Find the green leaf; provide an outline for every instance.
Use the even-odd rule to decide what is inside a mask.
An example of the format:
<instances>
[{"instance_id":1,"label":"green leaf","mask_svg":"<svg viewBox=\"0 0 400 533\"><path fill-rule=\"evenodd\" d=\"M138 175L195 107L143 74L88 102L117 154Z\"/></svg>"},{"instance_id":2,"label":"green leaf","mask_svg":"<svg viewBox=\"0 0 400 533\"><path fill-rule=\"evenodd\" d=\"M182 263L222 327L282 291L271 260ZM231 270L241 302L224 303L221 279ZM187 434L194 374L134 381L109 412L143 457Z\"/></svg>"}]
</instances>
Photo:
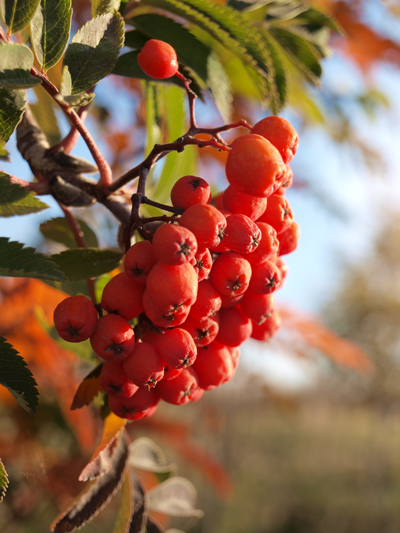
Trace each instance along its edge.
<instances>
[{"instance_id":1,"label":"green leaf","mask_svg":"<svg viewBox=\"0 0 400 533\"><path fill-rule=\"evenodd\" d=\"M36 120L46 136L51 146L57 143L61 140L61 135L55 110L55 106L57 105L51 96L44 90L38 86L33 89L37 99L37 103L30 103L29 106Z\"/></svg>"},{"instance_id":2,"label":"green leaf","mask_svg":"<svg viewBox=\"0 0 400 533\"><path fill-rule=\"evenodd\" d=\"M4 337L0 337L0 385L5 386L15 398L20 405L30 414L35 414L38 403L38 397L37 384L32 374L24 360L13 347Z\"/></svg>"},{"instance_id":3,"label":"green leaf","mask_svg":"<svg viewBox=\"0 0 400 533\"><path fill-rule=\"evenodd\" d=\"M125 40L124 45L131 48L140 50L146 43L149 39L146 37L140 32L135 30L130 30L132 31L127 31L125 34Z\"/></svg>"},{"instance_id":4,"label":"green leaf","mask_svg":"<svg viewBox=\"0 0 400 533\"><path fill-rule=\"evenodd\" d=\"M10 241L5 237L0 237L0 276L15 277L25 277L39 279L50 279L58 281L66 281L67 279L63 273L58 269L56 264L43 254L35 253L35 249L29 247L23 248L24 245L16 241Z\"/></svg>"},{"instance_id":5,"label":"green leaf","mask_svg":"<svg viewBox=\"0 0 400 533\"><path fill-rule=\"evenodd\" d=\"M39 212L50 207L38 199L34 194L27 189L17 184L11 182L10 176L6 173L0 172L0 217L9 217L17 215L22 215Z\"/></svg>"},{"instance_id":6,"label":"green leaf","mask_svg":"<svg viewBox=\"0 0 400 533\"><path fill-rule=\"evenodd\" d=\"M270 83L273 66L268 47L265 43L259 31L242 15L233 9L226 6L217 5L206 0L142 0L142 3L170 11L198 25L219 41L233 53L237 55L248 65L254 68L258 74L257 81L260 85L261 93L265 99L272 98L271 104L275 109L274 96L270 90Z\"/></svg>"},{"instance_id":7,"label":"green leaf","mask_svg":"<svg viewBox=\"0 0 400 533\"><path fill-rule=\"evenodd\" d=\"M269 30L271 34L281 46L284 51L290 58L295 66L302 71L302 72L310 82L317 86L320 85L319 79L322 74L322 69L314 49L303 36L291 30L280 27L271 27Z\"/></svg>"},{"instance_id":8,"label":"green leaf","mask_svg":"<svg viewBox=\"0 0 400 533\"><path fill-rule=\"evenodd\" d=\"M121 499L116 522L113 533L141 533L149 531L146 526L148 522L147 509L147 501L144 489L138 478L133 474L132 469L127 468L124 478L121 490Z\"/></svg>"},{"instance_id":9,"label":"green leaf","mask_svg":"<svg viewBox=\"0 0 400 533\"><path fill-rule=\"evenodd\" d=\"M122 259L122 254L116 250L102 250L94 248L88 248L84 249L68 250L51 256L51 258L59 267L63 271L70 281L75 281L87 279L92 277L96 277L109 272L118 266Z\"/></svg>"},{"instance_id":10,"label":"green leaf","mask_svg":"<svg viewBox=\"0 0 400 533\"><path fill-rule=\"evenodd\" d=\"M170 203L170 191L176 180L184 175L189 174L195 175L197 171L197 147L186 147L182 153L172 152L166 156L162 172L152 197L155 200L162 203ZM180 137L185 130L185 103L186 99L184 93L171 86L163 86L159 88L162 99L162 114L164 118L167 137L166 142L171 142Z\"/></svg>"},{"instance_id":11,"label":"green leaf","mask_svg":"<svg viewBox=\"0 0 400 533\"><path fill-rule=\"evenodd\" d=\"M283 67L282 62L281 54L279 45L277 46L272 37L267 31L264 31L263 34L265 42L269 49L274 66L275 75L274 78L274 84L276 88L276 91L279 96L279 108L281 108L285 105L286 101L287 86L285 70Z\"/></svg>"},{"instance_id":12,"label":"green leaf","mask_svg":"<svg viewBox=\"0 0 400 533\"><path fill-rule=\"evenodd\" d=\"M8 480L8 476L4 466L1 460L0 461L0 503L2 502L6 493L9 481Z\"/></svg>"},{"instance_id":13,"label":"green leaf","mask_svg":"<svg viewBox=\"0 0 400 533\"><path fill-rule=\"evenodd\" d=\"M243 12L252 11L260 8L275 1L273 0L228 0L227 5L232 8L238 11Z\"/></svg>"},{"instance_id":14,"label":"green leaf","mask_svg":"<svg viewBox=\"0 0 400 533\"><path fill-rule=\"evenodd\" d=\"M40 0L0 0L0 14L2 19L8 27L9 32L12 34L22 30L27 27L35 12Z\"/></svg>"},{"instance_id":15,"label":"green leaf","mask_svg":"<svg viewBox=\"0 0 400 533\"><path fill-rule=\"evenodd\" d=\"M96 17L85 24L74 36L66 51L64 58L61 91L63 95L78 94L87 90L92 87L112 71L117 60L118 54L124 42L124 21L119 13L115 12Z\"/></svg>"},{"instance_id":16,"label":"green leaf","mask_svg":"<svg viewBox=\"0 0 400 533\"><path fill-rule=\"evenodd\" d=\"M10 162L9 153L7 149L5 147L5 143L0 139L0 160L8 162Z\"/></svg>"},{"instance_id":17,"label":"green leaf","mask_svg":"<svg viewBox=\"0 0 400 533\"><path fill-rule=\"evenodd\" d=\"M169 18L155 14L147 14L134 17L128 21L150 39L158 39L166 42L174 48L177 54L179 62L184 64L196 73L206 86L212 93L217 106L225 120L229 122L231 110L232 97L229 80L223 67L217 56L213 53L211 49L202 43L182 25Z\"/></svg>"},{"instance_id":18,"label":"green leaf","mask_svg":"<svg viewBox=\"0 0 400 533\"><path fill-rule=\"evenodd\" d=\"M25 91L21 90L16 90L14 91L6 89L0 86L0 141L6 143L9 139L22 118L27 101L26 100Z\"/></svg>"},{"instance_id":19,"label":"green leaf","mask_svg":"<svg viewBox=\"0 0 400 533\"><path fill-rule=\"evenodd\" d=\"M92 17L94 17L108 13L111 13L120 9L121 0L91 0L92 8Z\"/></svg>"},{"instance_id":20,"label":"green leaf","mask_svg":"<svg viewBox=\"0 0 400 533\"><path fill-rule=\"evenodd\" d=\"M0 44L0 85L9 89L17 89L33 87L41 83L41 81L30 74L30 70L33 65L34 57L30 49L24 45L14 44Z\"/></svg>"},{"instance_id":21,"label":"green leaf","mask_svg":"<svg viewBox=\"0 0 400 533\"><path fill-rule=\"evenodd\" d=\"M39 4L31 23L31 36L32 44L37 60L45 72L58 63L62 56L68 43L70 31L72 14L71 4L71 0L40 0Z\"/></svg>"},{"instance_id":22,"label":"green leaf","mask_svg":"<svg viewBox=\"0 0 400 533\"><path fill-rule=\"evenodd\" d=\"M45 238L63 244L69 248L77 248L74 236L69 226L64 217L58 217L42 223L39 227L40 231ZM99 244L96 234L93 231L82 219L77 219L83 233L84 240L89 248L97 248Z\"/></svg>"},{"instance_id":23,"label":"green leaf","mask_svg":"<svg viewBox=\"0 0 400 533\"><path fill-rule=\"evenodd\" d=\"M339 33L344 34L343 30L335 20L331 17L314 8L306 9L300 14L293 18L293 22L307 27L310 32L318 31L320 29L324 27L328 28Z\"/></svg>"},{"instance_id":24,"label":"green leaf","mask_svg":"<svg viewBox=\"0 0 400 533\"><path fill-rule=\"evenodd\" d=\"M62 103L66 103L68 106L73 108L86 106L92 101L95 96L95 93L88 93L84 92L76 95L61 96L63 95L58 94L55 98L58 102Z\"/></svg>"}]
</instances>

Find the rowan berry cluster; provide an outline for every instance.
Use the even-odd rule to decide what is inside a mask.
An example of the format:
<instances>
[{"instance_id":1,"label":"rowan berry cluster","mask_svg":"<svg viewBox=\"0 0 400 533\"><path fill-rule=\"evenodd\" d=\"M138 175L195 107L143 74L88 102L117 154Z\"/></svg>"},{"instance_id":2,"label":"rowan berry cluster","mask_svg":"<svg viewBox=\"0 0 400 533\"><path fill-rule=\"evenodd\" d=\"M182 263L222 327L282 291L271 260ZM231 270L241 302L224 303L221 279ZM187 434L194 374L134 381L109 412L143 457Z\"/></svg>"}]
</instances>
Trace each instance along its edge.
<instances>
[{"instance_id":1,"label":"rowan berry cluster","mask_svg":"<svg viewBox=\"0 0 400 533\"><path fill-rule=\"evenodd\" d=\"M101 372L101 386L109 396L109 406L117 416L132 420L153 415L160 399L173 404L181 405L200 399L204 392L226 383L234 376L239 360L239 346L248 338L266 341L278 330L281 320L275 305L274 292L282 286L288 269L282 257L297 248L299 229L284 193L292 183L292 172L288 164L296 153L299 138L290 123L279 117L268 117L257 123L250 133L234 140L227 158L226 171L229 186L223 193L212 199L209 184L198 176L184 176L177 181L171 191L171 204L184 212L170 222L161 222L149 239L134 243L125 255L124 270L109 281L102 294L100 319L93 304L84 295L67 298L55 309L54 322L60 337L71 342L79 342L89 338L93 349L105 362Z\"/></svg>"}]
</instances>

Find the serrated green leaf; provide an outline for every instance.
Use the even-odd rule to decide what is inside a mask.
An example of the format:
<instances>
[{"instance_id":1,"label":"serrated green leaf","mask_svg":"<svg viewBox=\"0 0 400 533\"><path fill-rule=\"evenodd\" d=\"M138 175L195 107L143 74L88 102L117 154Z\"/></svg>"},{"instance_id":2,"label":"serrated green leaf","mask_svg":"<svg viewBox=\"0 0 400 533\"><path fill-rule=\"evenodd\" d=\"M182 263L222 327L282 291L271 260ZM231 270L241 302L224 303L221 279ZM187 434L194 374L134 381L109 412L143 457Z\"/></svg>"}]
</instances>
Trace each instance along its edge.
<instances>
[{"instance_id":1,"label":"serrated green leaf","mask_svg":"<svg viewBox=\"0 0 400 533\"><path fill-rule=\"evenodd\" d=\"M57 143L61 140L61 135L55 110L55 106L57 105L51 96L44 90L38 86L33 89L38 102L29 104L30 109L39 125L45 134L51 146Z\"/></svg>"},{"instance_id":2,"label":"serrated green leaf","mask_svg":"<svg viewBox=\"0 0 400 533\"><path fill-rule=\"evenodd\" d=\"M146 85L146 131L145 154L146 158L154 146L161 141L161 123L159 109L158 84L149 81ZM152 173L155 167L151 171Z\"/></svg>"},{"instance_id":3,"label":"serrated green leaf","mask_svg":"<svg viewBox=\"0 0 400 533\"><path fill-rule=\"evenodd\" d=\"M9 139L22 118L25 108L27 102L26 99L25 91L21 90L9 90L0 86L0 141L6 143Z\"/></svg>"},{"instance_id":4,"label":"serrated green leaf","mask_svg":"<svg viewBox=\"0 0 400 533\"><path fill-rule=\"evenodd\" d=\"M116 63L119 51L124 43L124 22L118 11L96 17L88 22L77 32L68 46L64 57L61 92L64 96L75 95L88 90L112 71Z\"/></svg>"},{"instance_id":5,"label":"serrated green leaf","mask_svg":"<svg viewBox=\"0 0 400 533\"><path fill-rule=\"evenodd\" d=\"M63 244L69 248L77 248L74 236L69 226L64 217L58 217L42 223L39 227L40 231L45 238ZM81 219L77 219L83 233L84 240L89 248L98 248L98 240L96 235L90 227Z\"/></svg>"},{"instance_id":6,"label":"serrated green leaf","mask_svg":"<svg viewBox=\"0 0 400 533\"><path fill-rule=\"evenodd\" d=\"M215 102L225 121L229 122L231 111L232 97L229 80L223 67L217 56L213 53L211 49L202 43L182 25L169 18L155 14L147 14L134 17L128 21L133 25L144 35L151 39L158 39L166 42L174 48L177 54L179 62L184 64L196 73L208 89L212 92Z\"/></svg>"},{"instance_id":7,"label":"serrated green leaf","mask_svg":"<svg viewBox=\"0 0 400 533\"><path fill-rule=\"evenodd\" d=\"M120 8L121 0L91 0L92 8L92 17L94 17L108 13L112 13L114 11L118 11Z\"/></svg>"},{"instance_id":8,"label":"serrated green leaf","mask_svg":"<svg viewBox=\"0 0 400 533\"><path fill-rule=\"evenodd\" d=\"M9 153L5 147L5 143L0 140L0 160L8 162L10 161L9 154Z\"/></svg>"},{"instance_id":9,"label":"serrated green leaf","mask_svg":"<svg viewBox=\"0 0 400 533\"><path fill-rule=\"evenodd\" d=\"M9 217L17 215L22 215L39 212L50 207L38 199L33 193L17 184L11 182L10 176L6 173L0 172L0 217Z\"/></svg>"},{"instance_id":10,"label":"serrated green leaf","mask_svg":"<svg viewBox=\"0 0 400 533\"><path fill-rule=\"evenodd\" d=\"M322 68L316 55L315 51L305 38L294 32L294 31L280 27L271 27L269 30L271 34L280 45L284 51L290 58L295 66L300 69L307 79L312 83L318 87L320 83L319 80L322 74Z\"/></svg>"},{"instance_id":11,"label":"serrated green leaf","mask_svg":"<svg viewBox=\"0 0 400 533\"><path fill-rule=\"evenodd\" d=\"M1 460L0 461L0 503L2 502L6 493L8 486L9 482L8 480L8 476L4 466Z\"/></svg>"},{"instance_id":12,"label":"serrated green leaf","mask_svg":"<svg viewBox=\"0 0 400 533\"><path fill-rule=\"evenodd\" d=\"M31 35L32 45L37 59L43 70L46 72L51 68L58 63L62 56L68 43L72 17L71 0L40 0L39 4L31 23Z\"/></svg>"},{"instance_id":13,"label":"serrated green leaf","mask_svg":"<svg viewBox=\"0 0 400 533\"><path fill-rule=\"evenodd\" d=\"M164 204L170 202L170 191L176 180L183 176L188 174L195 175L197 171L197 162L198 148L189 146L181 153L172 152L166 156L163 169L155 190L151 197L157 201ZM171 142L181 136L185 129L185 94L174 87L170 86L160 86L160 92L162 99L162 113L164 118L167 137L167 142Z\"/></svg>"},{"instance_id":14,"label":"serrated green leaf","mask_svg":"<svg viewBox=\"0 0 400 533\"><path fill-rule=\"evenodd\" d=\"M293 18L293 23L308 27L309 31L313 32L325 27L342 34L344 33L343 29L339 25L334 19L333 17L329 16L314 8L306 9L300 14Z\"/></svg>"},{"instance_id":15,"label":"serrated green leaf","mask_svg":"<svg viewBox=\"0 0 400 533\"><path fill-rule=\"evenodd\" d=\"M66 276L60 271L55 263L46 256L37 252L34 248L29 247L23 248L24 245L16 241L10 241L5 237L0 237L0 276L15 277L25 277L39 279L50 279L58 281L67 281Z\"/></svg>"},{"instance_id":16,"label":"serrated green leaf","mask_svg":"<svg viewBox=\"0 0 400 533\"><path fill-rule=\"evenodd\" d=\"M257 81L260 85L264 99L271 99L271 105L275 109L274 97L270 85L273 66L269 51L260 33L242 14L227 6L217 5L206 0L142 0L142 3L170 11L198 25L229 49L232 53L237 55L248 65L255 69L258 74Z\"/></svg>"},{"instance_id":17,"label":"serrated green leaf","mask_svg":"<svg viewBox=\"0 0 400 533\"><path fill-rule=\"evenodd\" d=\"M232 8L240 12L246 12L255 10L260 8L273 2L275 0L228 0L227 5Z\"/></svg>"},{"instance_id":18,"label":"serrated green leaf","mask_svg":"<svg viewBox=\"0 0 400 533\"><path fill-rule=\"evenodd\" d=\"M32 374L24 360L13 347L4 337L0 337L0 385L5 386L15 398L20 405L30 414L35 414L38 403L38 397L37 384Z\"/></svg>"},{"instance_id":19,"label":"serrated green leaf","mask_svg":"<svg viewBox=\"0 0 400 533\"><path fill-rule=\"evenodd\" d=\"M120 56L117 61L112 73L116 75L150 81L154 81L154 79L143 72L137 61L137 57L140 51L132 51ZM176 77L174 76L170 78L157 80L157 83L160 83L164 85L174 85L183 88L183 83ZM189 75L188 78L192 80L191 89L200 97L200 89L198 85L194 83L193 77Z\"/></svg>"},{"instance_id":20,"label":"serrated green leaf","mask_svg":"<svg viewBox=\"0 0 400 533\"><path fill-rule=\"evenodd\" d=\"M12 34L22 30L27 27L35 12L40 0L0 0L0 14L2 19L8 27L9 32Z\"/></svg>"},{"instance_id":21,"label":"serrated green leaf","mask_svg":"<svg viewBox=\"0 0 400 533\"><path fill-rule=\"evenodd\" d=\"M64 251L59 254L52 255L51 258L59 267L63 271L70 281L76 281L96 277L109 272L118 266L122 259L122 255L119 251L113 250L102 250L94 248L86 248L84 249L68 250Z\"/></svg>"},{"instance_id":22,"label":"serrated green leaf","mask_svg":"<svg viewBox=\"0 0 400 533\"><path fill-rule=\"evenodd\" d=\"M34 59L33 55L30 49L24 45L14 44L7 44L0 44L0 85L9 89L20 89L33 87L41 83L41 81L30 74L30 70L33 65Z\"/></svg>"}]
</instances>

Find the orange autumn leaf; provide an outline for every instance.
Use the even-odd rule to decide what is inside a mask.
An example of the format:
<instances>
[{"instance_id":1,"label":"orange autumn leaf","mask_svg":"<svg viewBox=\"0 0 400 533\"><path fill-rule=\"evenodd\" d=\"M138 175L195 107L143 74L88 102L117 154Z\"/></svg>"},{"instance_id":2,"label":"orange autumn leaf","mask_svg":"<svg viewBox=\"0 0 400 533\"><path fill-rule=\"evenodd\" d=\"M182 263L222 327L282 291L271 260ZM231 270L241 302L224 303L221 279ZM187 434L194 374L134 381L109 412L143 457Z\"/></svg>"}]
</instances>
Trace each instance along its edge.
<instances>
[{"instance_id":1,"label":"orange autumn leaf","mask_svg":"<svg viewBox=\"0 0 400 533\"><path fill-rule=\"evenodd\" d=\"M306 348L312 348L320 351L334 361L337 365L347 367L357 371L360 373L365 374L371 371L373 367L373 363L366 353L359 347L355 344L338 336L315 317L298 310L294 310L287 307L280 307L279 311L281 315L283 325L288 332L292 335L296 335L301 343L305 344ZM289 344L293 343L292 337Z\"/></svg>"},{"instance_id":2,"label":"orange autumn leaf","mask_svg":"<svg viewBox=\"0 0 400 533\"><path fill-rule=\"evenodd\" d=\"M100 364L90 372L84 379L80 384L76 392L71 406L71 410L79 409L84 406L88 406L94 399L102 390L100 383L100 377L101 371L103 364Z\"/></svg>"}]
</instances>

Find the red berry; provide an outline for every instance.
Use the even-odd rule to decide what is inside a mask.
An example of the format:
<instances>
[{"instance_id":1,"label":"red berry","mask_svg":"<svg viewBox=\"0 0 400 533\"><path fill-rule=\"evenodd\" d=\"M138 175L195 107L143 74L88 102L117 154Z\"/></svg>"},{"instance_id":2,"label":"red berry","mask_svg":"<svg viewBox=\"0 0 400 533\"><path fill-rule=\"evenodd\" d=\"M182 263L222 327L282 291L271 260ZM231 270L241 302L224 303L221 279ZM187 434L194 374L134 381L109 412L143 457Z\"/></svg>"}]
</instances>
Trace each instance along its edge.
<instances>
[{"instance_id":1,"label":"red berry","mask_svg":"<svg viewBox=\"0 0 400 533\"><path fill-rule=\"evenodd\" d=\"M293 213L287 198L280 195L274 194L268 198L268 205L266 210L262 216L256 222L263 222L268 224L274 228L278 235L289 228L293 220Z\"/></svg>"},{"instance_id":2,"label":"red berry","mask_svg":"<svg viewBox=\"0 0 400 533\"><path fill-rule=\"evenodd\" d=\"M285 164L289 163L293 158L297 151L299 139L297 132L290 123L282 117L275 116L271 116L263 119L256 124L252 129L252 133L260 135L270 141L278 150Z\"/></svg>"},{"instance_id":3,"label":"red berry","mask_svg":"<svg viewBox=\"0 0 400 533\"><path fill-rule=\"evenodd\" d=\"M249 262L253 266L257 265L271 258L278 252L279 246L279 241L277 237L277 234L274 228L268 224L261 222L257 221L256 223L261 233L261 239L259 245L252 253L242 254Z\"/></svg>"},{"instance_id":4,"label":"red berry","mask_svg":"<svg viewBox=\"0 0 400 533\"><path fill-rule=\"evenodd\" d=\"M137 57L139 65L144 72L149 76L156 79L164 79L169 78L175 75L179 67L176 53L173 47L163 41L152 39L147 41Z\"/></svg>"},{"instance_id":5,"label":"red berry","mask_svg":"<svg viewBox=\"0 0 400 533\"><path fill-rule=\"evenodd\" d=\"M208 248L197 252L195 256L192 260L191 263L195 270L198 276L198 281L199 283L203 280L208 277L212 267L212 256Z\"/></svg>"},{"instance_id":6,"label":"red berry","mask_svg":"<svg viewBox=\"0 0 400 533\"><path fill-rule=\"evenodd\" d=\"M154 388L158 381L162 379L164 375L164 367L163 362L154 347L150 344L143 342L137 342L132 353L123 361L124 369L129 379L139 387Z\"/></svg>"},{"instance_id":7,"label":"red berry","mask_svg":"<svg viewBox=\"0 0 400 533\"><path fill-rule=\"evenodd\" d=\"M88 339L93 333L96 327L98 317L97 312L93 304L87 297L79 295L71 297L65 299L58 305L54 311L54 324L59 335L65 340L71 342L80 342Z\"/></svg>"},{"instance_id":8,"label":"red berry","mask_svg":"<svg viewBox=\"0 0 400 533\"><path fill-rule=\"evenodd\" d=\"M217 246L223 238L224 232L226 225L226 220L223 214L217 209L211 205L195 204L187 209L183 214L179 220L179 224L193 232L197 240L199 250L206 248L212 248Z\"/></svg>"},{"instance_id":9,"label":"red berry","mask_svg":"<svg viewBox=\"0 0 400 533\"><path fill-rule=\"evenodd\" d=\"M124 263L125 273L139 282L144 283L146 282L148 275L153 266L158 262L154 252L152 244L148 241L141 241L134 244L128 251L125 256Z\"/></svg>"},{"instance_id":10,"label":"red berry","mask_svg":"<svg viewBox=\"0 0 400 533\"><path fill-rule=\"evenodd\" d=\"M171 190L171 202L174 207L179 207L185 210L196 204L208 204L211 198L211 194L210 187L206 181L199 177L189 175L181 178L175 183Z\"/></svg>"},{"instance_id":11,"label":"red berry","mask_svg":"<svg viewBox=\"0 0 400 533\"><path fill-rule=\"evenodd\" d=\"M193 233L188 229L181 226L170 224L163 224L155 231L152 242L155 254L158 260L168 265L180 265L186 263L191 263L194 258L197 251L197 242Z\"/></svg>"},{"instance_id":12,"label":"red berry","mask_svg":"<svg viewBox=\"0 0 400 533\"><path fill-rule=\"evenodd\" d=\"M152 343L160 356L168 365L175 369L187 367L193 364L196 358L197 353L197 349L192 337L187 331L181 328L175 328L164 332L164 333L156 336L152 336Z\"/></svg>"},{"instance_id":13,"label":"red berry","mask_svg":"<svg viewBox=\"0 0 400 533\"><path fill-rule=\"evenodd\" d=\"M227 219L227 226L225 230L225 236L223 242L230 250L239 253L250 253L256 250L261 240L261 232L258 226L248 217L242 214L232 214Z\"/></svg>"},{"instance_id":14,"label":"red berry","mask_svg":"<svg viewBox=\"0 0 400 533\"><path fill-rule=\"evenodd\" d=\"M240 303L240 306L245 315L259 325L263 323L272 313L275 307L275 301L274 294L256 294L249 291L246 291L242 300Z\"/></svg>"},{"instance_id":15,"label":"red berry","mask_svg":"<svg viewBox=\"0 0 400 533\"><path fill-rule=\"evenodd\" d=\"M201 320L196 320L192 318L188 317L181 327L184 328L193 339L196 346L199 347L205 346L211 343L217 336L219 329L217 314L216 316L217 320L212 318L208 318Z\"/></svg>"},{"instance_id":16,"label":"red berry","mask_svg":"<svg viewBox=\"0 0 400 533\"><path fill-rule=\"evenodd\" d=\"M198 284L198 290L197 299L191 307L189 315L192 318L199 320L214 316L221 306L221 296L209 280L204 280Z\"/></svg>"},{"instance_id":17,"label":"red berry","mask_svg":"<svg viewBox=\"0 0 400 533\"><path fill-rule=\"evenodd\" d=\"M216 341L202 348L198 348L198 355L194 364L193 367L198 377L199 385L203 390L211 390L217 386L221 385L230 379L234 373L234 366L231 355L227 347Z\"/></svg>"},{"instance_id":18,"label":"red berry","mask_svg":"<svg viewBox=\"0 0 400 533\"><path fill-rule=\"evenodd\" d=\"M112 412L121 418L132 420L136 420L147 416L151 416L154 412L159 400L158 396L154 390L148 390L145 388L140 388L129 398L125 399L121 399L110 396L108 397L109 406Z\"/></svg>"},{"instance_id":19,"label":"red berry","mask_svg":"<svg viewBox=\"0 0 400 533\"><path fill-rule=\"evenodd\" d=\"M100 378L100 383L103 390L111 396L118 398L127 398L133 395L137 391L138 387L129 379L124 370L122 361L106 361L102 368Z\"/></svg>"},{"instance_id":20,"label":"red berry","mask_svg":"<svg viewBox=\"0 0 400 533\"><path fill-rule=\"evenodd\" d=\"M267 198L261 198L245 194L231 185L224 191L222 198L223 198L223 207L229 212L235 214L243 214L256 221L264 212L267 206Z\"/></svg>"},{"instance_id":21,"label":"red berry","mask_svg":"<svg viewBox=\"0 0 400 533\"><path fill-rule=\"evenodd\" d=\"M265 261L264 263L254 266L249 286L249 291L258 294L269 294L275 291L280 287L281 281L281 273L277 266L271 261Z\"/></svg>"},{"instance_id":22,"label":"red berry","mask_svg":"<svg viewBox=\"0 0 400 533\"><path fill-rule=\"evenodd\" d=\"M300 235L300 227L294 220L291 225L287 230L283 232L278 236L279 243L279 249L278 254L279 256L288 254L292 252L297 248Z\"/></svg>"},{"instance_id":23,"label":"red berry","mask_svg":"<svg viewBox=\"0 0 400 533\"><path fill-rule=\"evenodd\" d=\"M267 140L259 135L248 134L236 139L232 144L232 148L228 155L226 163L226 175L229 183L243 193L257 197L266 198L271 195L278 186L285 174L286 169L278 150Z\"/></svg>"},{"instance_id":24,"label":"red berry","mask_svg":"<svg viewBox=\"0 0 400 533\"><path fill-rule=\"evenodd\" d=\"M248 287L251 276L251 267L249 262L240 255L236 253L224 253L217 258L214 263L210 275L210 279L214 286L221 294L232 297L233 296L243 294Z\"/></svg>"},{"instance_id":25,"label":"red berry","mask_svg":"<svg viewBox=\"0 0 400 533\"><path fill-rule=\"evenodd\" d=\"M162 380L157 386L157 393L162 400L169 403L177 405L184 405L190 401L192 395L198 387L198 379L196 374L192 368L187 368L182 370L178 377L168 381Z\"/></svg>"},{"instance_id":26,"label":"red berry","mask_svg":"<svg viewBox=\"0 0 400 533\"><path fill-rule=\"evenodd\" d=\"M190 310L190 305L181 304L175 305L166 305L160 306L156 295L152 295L145 291L143 298L143 304L145 313L150 320L157 326L167 328L178 326L186 320Z\"/></svg>"},{"instance_id":27,"label":"red berry","mask_svg":"<svg viewBox=\"0 0 400 533\"><path fill-rule=\"evenodd\" d=\"M262 324L258 324L253 321L253 330L251 336L251 338L262 341L268 341L276 332L280 328L281 324L281 318L277 309L275 309L272 313Z\"/></svg>"},{"instance_id":28,"label":"red berry","mask_svg":"<svg viewBox=\"0 0 400 533\"><path fill-rule=\"evenodd\" d=\"M120 361L126 358L133 350L135 346L135 339L134 332L128 321L120 316L114 314L110 314L100 318L97 323L96 329L90 338L90 342L93 349L100 357L106 360L116 361Z\"/></svg>"},{"instance_id":29,"label":"red berry","mask_svg":"<svg viewBox=\"0 0 400 533\"><path fill-rule=\"evenodd\" d=\"M289 165L286 165L286 174L282 181L282 183L280 187L274 192L274 194L281 195L285 195L287 189L291 187L293 182L293 171Z\"/></svg>"},{"instance_id":30,"label":"red berry","mask_svg":"<svg viewBox=\"0 0 400 533\"><path fill-rule=\"evenodd\" d=\"M104 288L101 301L102 308L109 313L117 313L128 321L131 320L143 312L143 308L142 299L145 288L144 284L137 281L123 272L111 279Z\"/></svg>"},{"instance_id":31,"label":"red berry","mask_svg":"<svg viewBox=\"0 0 400 533\"><path fill-rule=\"evenodd\" d=\"M219 316L220 320L219 325L219 331L216 340L222 344L231 347L237 347L250 337L252 330L252 326L251 319L244 314L240 308L235 307L232 309L224 309L220 311Z\"/></svg>"}]
</instances>

